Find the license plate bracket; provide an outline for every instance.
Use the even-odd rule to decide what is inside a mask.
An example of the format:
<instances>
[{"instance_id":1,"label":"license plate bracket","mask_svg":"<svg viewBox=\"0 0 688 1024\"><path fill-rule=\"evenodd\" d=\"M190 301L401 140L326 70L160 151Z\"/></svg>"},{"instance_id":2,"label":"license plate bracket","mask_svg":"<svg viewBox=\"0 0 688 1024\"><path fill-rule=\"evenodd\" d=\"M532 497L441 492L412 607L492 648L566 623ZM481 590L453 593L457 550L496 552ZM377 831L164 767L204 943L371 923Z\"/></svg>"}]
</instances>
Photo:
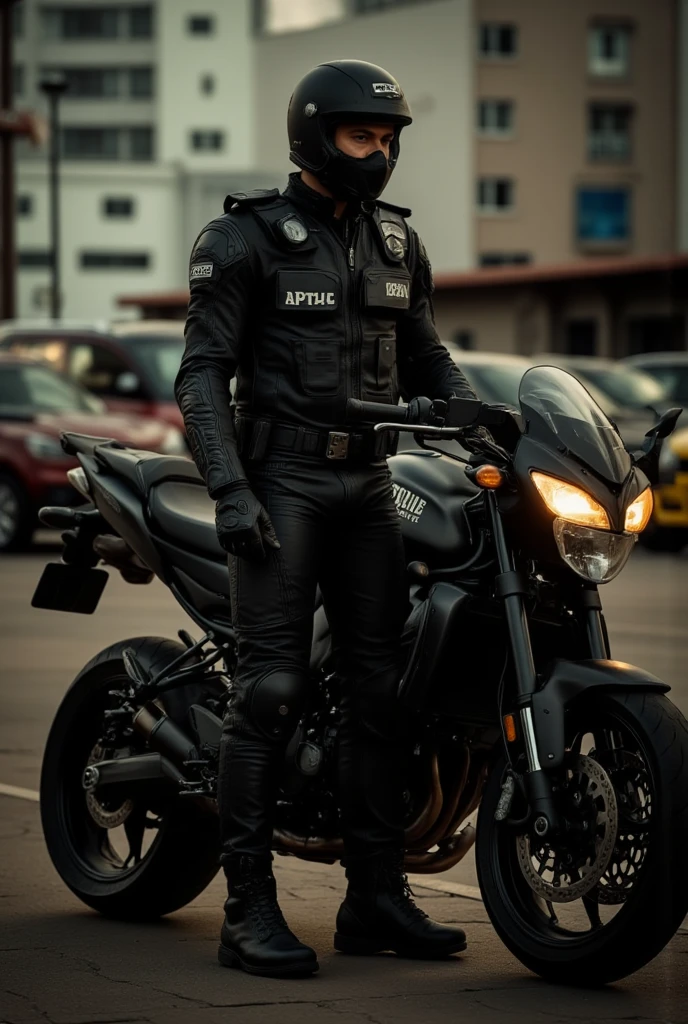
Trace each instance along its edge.
<instances>
[{"instance_id":1,"label":"license plate bracket","mask_svg":"<svg viewBox=\"0 0 688 1024\"><path fill-rule=\"evenodd\" d=\"M63 563L51 562L46 565L36 587L31 603L34 608L88 614L92 614L96 609L109 577L106 570L69 565Z\"/></svg>"}]
</instances>

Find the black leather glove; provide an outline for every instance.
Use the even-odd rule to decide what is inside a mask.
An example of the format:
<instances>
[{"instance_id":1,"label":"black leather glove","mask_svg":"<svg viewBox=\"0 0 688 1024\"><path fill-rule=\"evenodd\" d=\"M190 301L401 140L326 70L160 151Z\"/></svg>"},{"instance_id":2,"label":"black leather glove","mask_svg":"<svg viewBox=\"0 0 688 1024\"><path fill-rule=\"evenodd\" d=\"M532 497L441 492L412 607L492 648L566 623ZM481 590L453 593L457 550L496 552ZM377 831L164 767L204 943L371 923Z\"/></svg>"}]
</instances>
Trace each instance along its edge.
<instances>
[{"instance_id":1,"label":"black leather glove","mask_svg":"<svg viewBox=\"0 0 688 1024\"><path fill-rule=\"evenodd\" d=\"M460 442L465 449L472 453L485 453L486 446L496 446L496 442L490 432L484 426L477 426L466 431L461 437Z\"/></svg>"},{"instance_id":2,"label":"black leather glove","mask_svg":"<svg viewBox=\"0 0 688 1024\"><path fill-rule=\"evenodd\" d=\"M224 550L233 555L244 558L249 562L262 563L267 557L267 548L279 549L280 545L269 517L265 509L245 482L237 485L219 498L216 504L216 527L219 541Z\"/></svg>"}]
</instances>

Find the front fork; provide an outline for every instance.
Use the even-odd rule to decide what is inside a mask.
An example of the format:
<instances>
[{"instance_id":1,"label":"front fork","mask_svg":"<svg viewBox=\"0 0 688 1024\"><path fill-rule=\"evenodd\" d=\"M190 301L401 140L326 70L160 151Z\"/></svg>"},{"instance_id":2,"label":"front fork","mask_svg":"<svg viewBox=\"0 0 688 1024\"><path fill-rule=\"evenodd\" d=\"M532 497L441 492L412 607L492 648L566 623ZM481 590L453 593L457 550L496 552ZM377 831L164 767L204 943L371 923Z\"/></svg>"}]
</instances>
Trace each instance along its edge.
<instances>
[{"instance_id":1,"label":"front fork","mask_svg":"<svg viewBox=\"0 0 688 1024\"><path fill-rule=\"evenodd\" d=\"M538 686L524 601L527 591L523 578L515 568L514 559L506 539L495 492L491 490L486 492L486 499L499 570L495 583L496 594L503 599L508 632L514 664L517 690L516 704L526 757L527 769L524 778L526 794L531 810L533 829L538 836L543 837L559 827L559 816L553 796L551 779L541 763L533 721L532 696ZM605 659L609 657L608 643L601 613L601 602L595 586L582 589L582 600L589 648L591 657Z\"/></svg>"}]
</instances>

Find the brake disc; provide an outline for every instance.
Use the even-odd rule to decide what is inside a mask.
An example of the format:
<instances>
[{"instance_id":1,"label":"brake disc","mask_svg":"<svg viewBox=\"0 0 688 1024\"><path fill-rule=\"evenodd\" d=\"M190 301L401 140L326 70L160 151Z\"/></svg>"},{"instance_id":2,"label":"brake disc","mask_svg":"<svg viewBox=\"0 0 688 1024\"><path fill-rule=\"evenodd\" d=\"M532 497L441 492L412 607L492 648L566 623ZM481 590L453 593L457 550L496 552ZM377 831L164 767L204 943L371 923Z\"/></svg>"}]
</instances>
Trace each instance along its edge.
<instances>
[{"instance_id":1,"label":"brake disc","mask_svg":"<svg viewBox=\"0 0 688 1024\"><path fill-rule=\"evenodd\" d=\"M567 844L567 836L554 838L550 841L525 834L517 838L517 852L520 868L530 888L544 900L554 903L568 903L579 899L594 888L606 872L613 854L618 832L618 811L615 791L609 776L599 763L586 755L579 755L569 770L570 774L567 788L572 791L576 810L580 809L582 817L579 835L579 849L575 849L575 843Z\"/></svg>"},{"instance_id":2,"label":"brake disc","mask_svg":"<svg viewBox=\"0 0 688 1024\"><path fill-rule=\"evenodd\" d=\"M615 752L615 765L609 767L610 777L614 785L619 807L618 833L612 857L595 890L595 898L599 904L614 905L626 902L638 879L649 848L650 828L652 813L652 791L649 782L647 769L642 759L629 751Z\"/></svg>"},{"instance_id":3,"label":"brake disc","mask_svg":"<svg viewBox=\"0 0 688 1024\"><path fill-rule=\"evenodd\" d=\"M88 811L94 821L101 827L109 830L119 827L129 817L134 805L132 799L127 799L120 805L114 807L105 802L102 797L96 796L96 790L88 789L85 794ZM86 765L91 765L103 759L103 749L97 744L92 750Z\"/></svg>"}]
</instances>

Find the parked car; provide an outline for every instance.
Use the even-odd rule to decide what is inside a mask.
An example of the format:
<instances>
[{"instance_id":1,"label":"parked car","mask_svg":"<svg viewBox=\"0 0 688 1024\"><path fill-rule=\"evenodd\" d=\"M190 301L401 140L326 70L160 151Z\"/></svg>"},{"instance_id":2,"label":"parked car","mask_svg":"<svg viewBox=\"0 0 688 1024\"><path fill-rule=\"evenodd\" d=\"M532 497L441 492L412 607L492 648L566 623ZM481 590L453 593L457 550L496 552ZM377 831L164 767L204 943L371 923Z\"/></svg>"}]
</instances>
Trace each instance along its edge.
<instances>
[{"instance_id":1,"label":"parked car","mask_svg":"<svg viewBox=\"0 0 688 1024\"><path fill-rule=\"evenodd\" d=\"M623 364L641 369L656 378L665 389L669 402L674 405L679 405L688 409L688 351L672 352L646 353L626 358Z\"/></svg>"},{"instance_id":2,"label":"parked car","mask_svg":"<svg viewBox=\"0 0 688 1024\"><path fill-rule=\"evenodd\" d=\"M55 369L103 400L109 410L158 419L183 430L183 419L174 397L173 386L184 348L183 323L175 321L139 321L105 324L70 324L66 322L29 322L18 320L0 323L0 349L47 362Z\"/></svg>"},{"instance_id":3,"label":"parked car","mask_svg":"<svg viewBox=\"0 0 688 1024\"><path fill-rule=\"evenodd\" d=\"M154 419L107 411L103 402L45 364L10 353L0 352L0 553L18 549L28 544L37 526L37 511L43 505L60 505L73 503L80 496L68 483L67 471L78 466L78 461L63 452L59 438L63 430L110 437L134 447L177 455L186 453L185 438L177 427Z\"/></svg>"},{"instance_id":4,"label":"parked car","mask_svg":"<svg viewBox=\"0 0 688 1024\"><path fill-rule=\"evenodd\" d=\"M519 387L523 374L536 363L523 356L490 352L465 351L448 342L444 342L457 366L461 369L478 396L485 402L491 404L500 403L519 408Z\"/></svg>"},{"instance_id":5,"label":"parked car","mask_svg":"<svg viewBox=\"0 0 688 1024\"><path fill-rule=\"evenodd\" d=\"M641 536L641 541L647 546L656 550L677 552L688 543L688 426L677 430L664 441L659 463L660 481L654 492L655 501L652 520Z\"/></svg>"}]
</instances>

